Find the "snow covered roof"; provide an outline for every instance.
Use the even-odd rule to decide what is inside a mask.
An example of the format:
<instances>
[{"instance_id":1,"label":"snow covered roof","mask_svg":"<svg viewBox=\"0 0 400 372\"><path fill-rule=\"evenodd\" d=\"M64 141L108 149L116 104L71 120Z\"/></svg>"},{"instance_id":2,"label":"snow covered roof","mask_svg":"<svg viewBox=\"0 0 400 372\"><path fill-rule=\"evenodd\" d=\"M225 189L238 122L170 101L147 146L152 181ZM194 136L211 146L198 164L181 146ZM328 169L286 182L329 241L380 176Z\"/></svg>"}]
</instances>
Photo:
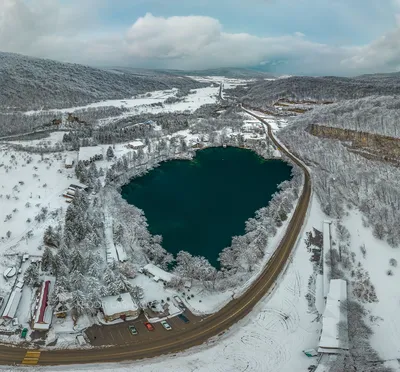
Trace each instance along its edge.
<instances>
[{"instance_id":1,"label":"snow covered roof","mask_svg":"<svg viewBox=\"0 0 400 372\"><path fill-rule=\"evenodd\" d=\"M98 146L88 146L86 147L80 147L78 157L79 161L89 161L94 157L97 155L103 155L103 151L102 147Z\"/></svg>"},{"instance_id":2,"label":"snow covered roof","mask_svg":"<svg viewBox=\"0 0 400 372\"><path fill-rule=\"evenodd\" d=\"M67 156L65 160L65 165L70 165L71 167L74 163L74 159L70 156Z\"/></svg>"},{"instance_id":3,"label":"snow covered roof","mask_svg":"<svg viewBox=\"0 0 400 372\"><path fill-rule=\"evenodd\" d=\"M132 298L129 293L124 293L114 296L107 296L102 298L102 305L103 311L105 316L111 316L115 314L138 310L137 305L133 302Z\"/></svg>"},{"instance_id":4,"label":"snow covered roof","mask_svg":"<svg viewBox=\"0 0 400 372\"><path fill-rule=\"evenodd\" d=\"M169 282L175 277L172 274L167 272L155 265L150 263L150 264L145 265L143 269L150 273L153 277L158 277L158 279L160 279L165 282Z\"/></svg>"},{"instance_id":5,"label":"snow covered roof","mask_svg":"<svg viewBox=\"0 0 400 372\"><path fill-rule=\"evenodd\" d=\"M3 276L6 278L10 278L14 276L16 274L16 270L15 267L10 267L12 268L7 268L4 272Z\"/></svg>"},{"instance_id":6,"label":"snow covered roof","mask_svg":"<svg viewBox=\"0 0 400 372\"><path fill-rule=\"evenodd\" d=\"M348 337L344 332L339 332L338 326L341 321L347 324L347 314L344 313L341 305L347 298L347 281L340 279L332 279L330 282L326 305L323 315L322 328L318 351L322 353L336 353L344 349L348 349Z\"/></svg>"},{"instance_id":7,"label":"snow covered roof","mask_svg":"<svg viewBox=\"0 0 400 372\"><path fill-rule=\"evenodd\" d=\"M334 300L343 301L347 299L347 283L345 280L339 279L331 279L330 282L328 296L327 298L330 299Z\"/></svg>"},{"instance_id":8,"label":"snow covered roof","mask_svg":"<svg viewBox=\"0 0 400 372\"><path fill-rule=\"evenodd\" d=\"M117 250L118 260L121 262L125 262L127 260L127 256L125 251L122 245L118 244L115 244L116 252Z\"/></svg>"},{"instance_id":9,"label":"snow covered roof","mask_svg":"<svg viewBox=\"0 0 400 372\"><path fill-rule=\"evenodd\" d=\"M129 142L127 146L133 148L137 148L144 147L145 145L142 141L138 140L133 141Z\"/></svg>"},{"instance_id":10,"label":"snow covered roof","mask_svg":"<svg viewBox=\"0 0 400 372\"><path fill-rule=\"evenodd\" d=\"M14 318L21 298L22 293L21 289L16 288L11 294L8 301L5 309L3 313L3 318Z\"/></svg>"}]
</instances>

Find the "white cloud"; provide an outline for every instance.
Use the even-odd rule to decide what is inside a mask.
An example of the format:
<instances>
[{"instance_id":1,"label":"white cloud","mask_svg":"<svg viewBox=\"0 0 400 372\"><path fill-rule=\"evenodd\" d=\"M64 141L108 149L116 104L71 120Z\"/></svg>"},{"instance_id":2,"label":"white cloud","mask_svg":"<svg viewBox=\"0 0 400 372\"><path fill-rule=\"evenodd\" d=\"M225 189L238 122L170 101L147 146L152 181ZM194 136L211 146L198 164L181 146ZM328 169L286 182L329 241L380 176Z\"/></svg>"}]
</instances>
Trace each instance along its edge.
<instances>
[{"instance_id":1,"label":"white cloud","mask_svg":"<svg viewBox=\"0 0 400 372\"><path fill-rule=\"evenodd\" d=\"M208 17L199 16L173 17L168 18L156 17L149 13L143 17L139 18L128 31L126 39L128 44L128 50L130 55L144 58L177 58L179 59L194 56L209 45L217 41L220 37L222 28L219 22L215 19Z\"/></svg>"},{"instance_id":2,"label":"white cloud","mask_svg":"<svg viewBox=\"0 0 400 372\"><path fill-rule=\"evenodd\" d=\"M105 64L168 68L196 69L226 66L245 66L265 64L274 65L277 69L284 68L283 72L317 74L354 74L371 71L389 71L397 69L400 64L400 27L366 46L333 46L309 41L303 33L297 31L293 34L274 37L260 37L244 33L226 33L217 19L203 16L193 16L157 17L149 13L138 19L124 32L109 32L101 27L96 18L96 8L108 0L69 0L68 7L62 6L61 0L0 0L0 50L87 64ZM393 8L400 10L400 0L393 0Z\"/></svg>"},{"instance_id":3,"label":"white cloud","mask_svg":"<svg viewBox=\"0 0 400 372\"><path fill-rule=\"evenodd\" d=\"M324 45L307 41L302 33L278 37L263 38L244 33L224 33L222 27L218 20L208 17L192 16L163 18L148 14L138 19L129 30L126 37L126 44L129 55L133 62L138 59L153 59L159 61L163 67L176 68L204 68L220 66L246 66L259 64L263 61L276 58L283 59L288 58L294 61L297 57L302 60L301 64L314 63L327 56L332 56L336 50L338 57L341 53L334 48Z\"/></svg>"},{"instance_id":4,"label":"white cloud","mask_svg":"<svg viewBox=\"0 0 400 372\"><path fill-rule=\"evenodd\" d=\"M386 34L377 40L365 46L357 48L352 56L343 60L342 65L347 68L355 69L363 69L379 71L396 71L400 70L400 26L394 30Z\"/></svg>"}]
</instances>

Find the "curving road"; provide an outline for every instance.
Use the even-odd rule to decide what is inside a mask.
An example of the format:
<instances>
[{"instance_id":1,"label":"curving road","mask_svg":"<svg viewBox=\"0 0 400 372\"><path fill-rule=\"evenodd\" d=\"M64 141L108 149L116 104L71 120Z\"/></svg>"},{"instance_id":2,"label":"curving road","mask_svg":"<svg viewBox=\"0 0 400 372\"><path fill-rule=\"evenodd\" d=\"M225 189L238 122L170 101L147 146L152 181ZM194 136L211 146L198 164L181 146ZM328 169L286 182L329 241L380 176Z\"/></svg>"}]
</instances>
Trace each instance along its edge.
<instances>
[{"instance_id":1,"label":"curving road","mask_svg":"<svg viewBox=\"0 0 400 372\"><path fill-rule=\"evenodd\" d=\"M303 169L305 177L303 190L285 235L261 274L242 296L230 302L218 312L205 318L198 322L189 324L186 328L178 331L165 332L166 336L140 342L134 342L120 346L113 346L106 348L96 348L84 350L28 350L21 347L0 346L0 364L29 364L50 365L113 362L149 358L169 353L175 353L204 343L214 336L222 333L249 313L258 302L273 288L276 281L285 268L304 222L311 196L311 182L310 175L306 167L295 157L282 147L273 135L271 128L264 119L244 109L247 112L265 124L268 129L268 134L274 144L294 163Z\"/></svg>"}]
</instances>

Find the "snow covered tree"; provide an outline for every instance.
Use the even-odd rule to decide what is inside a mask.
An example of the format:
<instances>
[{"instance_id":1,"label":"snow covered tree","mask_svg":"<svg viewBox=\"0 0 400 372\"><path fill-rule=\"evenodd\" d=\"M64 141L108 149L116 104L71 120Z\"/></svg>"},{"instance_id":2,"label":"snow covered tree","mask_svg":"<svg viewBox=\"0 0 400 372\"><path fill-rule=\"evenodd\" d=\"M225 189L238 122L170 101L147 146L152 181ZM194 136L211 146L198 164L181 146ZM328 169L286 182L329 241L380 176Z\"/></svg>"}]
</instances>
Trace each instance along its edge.
<instances>
[{"instance_id":1,"label":"snow covered tree","mask_svg":"<svg viewBox=\"0 0 400 372\"><path fill-rule=\"evenodd\" d=\"M106 153L107 160L111 160L114 156L114 152L111 146L109 146Z\"/></svg>"},{"instance_id":2,"label":"snow covered tree","mask_svg":"<svg viewBox=\"0 0 400 372\"><path fill-rule=\"evenodd\" d=\"M54 261L54 257L52 252L50 248L49 247L45 247L42 257L42 260L41 267L43 271L49 271L53 269Z\"/></svg>"},{"instance_id":3,"label":"snow covered tree","mask_svg":"<svg viewBox=\"0 0 400 372\"><path fill-rule=\"evenodd\" d=\"M72 294L72 298L71 305L72 309L74 309L78 315L80 315L84 314L88 307L87 298L83 291L79 290L75 290Z\"/></svg>"},{"instance_id":4,"label":"snow covered tree","mask_svg":"<svg viewBox=\"0 0 400 372\"><path fill-rule=\"evenodd\" d=\"M51 226L48 226L45 231L44 234L43 238L44 244L45 244L52 247L58 247L60 243L60 239L61 239L59 232Z\"/></svg>"},{"instance_id":5,"label":"snow covered tree","mask_svg":"<svg viewBox=\"0 0 400 372\"><path fill-rule=\"evenodd\" d=\"M78 161L77 165L75 167L75 172L76 176L79 180L82 183L86 183L88 180L88 172L83 162L82 161Z\"/></svg>"},{"instance_id":6,"label":"snow covered tree","mask_svg":"<svg viewBox=\"0 0 400 372\"><path fill-rule=\"evenodd\" d=\"M40 285L39 274L39 268L37 264L35 263L31 263L29 267L26 270L24 274L24 282L28 285L32 287L36 287Z\"/></svg>"},{"instance_id":7,"label":"snow covered tree","mask_svg":"<svg viewBox=\"0 0 400 372\"><path fill-rule=\"evenodd\" d=\"M130 293L133 299L136 303L138 305L140 305L140 301L144 298L144 292L142 287L138 286L133 286L130 291Z\"/></svg>"}]
</instances>

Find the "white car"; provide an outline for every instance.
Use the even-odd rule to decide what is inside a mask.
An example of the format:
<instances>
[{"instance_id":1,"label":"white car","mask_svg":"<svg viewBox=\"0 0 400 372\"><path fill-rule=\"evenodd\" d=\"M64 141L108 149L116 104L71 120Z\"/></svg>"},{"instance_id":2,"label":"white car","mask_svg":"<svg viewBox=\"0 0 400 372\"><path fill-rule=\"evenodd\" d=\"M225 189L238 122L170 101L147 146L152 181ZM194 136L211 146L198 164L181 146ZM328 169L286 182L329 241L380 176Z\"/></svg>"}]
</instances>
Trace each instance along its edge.
<instances>
[{"instance_id":1,"label":"white car","mask_svg":"<svg viewBox=\"0 0 400 372\"><path fill-rule=\"evenodd\" d=\"M181 308L183 307L183 308L185 307L183 302L180 298L180 297L176 295L174 296L173 297Z\"/></svg>"},{"instance_id":2,"label":"white car","mask_svg":"<svg viewBox=\"0 0 400 372\"><path fill-rule=\"evenodd\" d=\"M173 329L172 328L166 321L161 321L161 325L168 331Z\"/></svg>"}]
</instances>

